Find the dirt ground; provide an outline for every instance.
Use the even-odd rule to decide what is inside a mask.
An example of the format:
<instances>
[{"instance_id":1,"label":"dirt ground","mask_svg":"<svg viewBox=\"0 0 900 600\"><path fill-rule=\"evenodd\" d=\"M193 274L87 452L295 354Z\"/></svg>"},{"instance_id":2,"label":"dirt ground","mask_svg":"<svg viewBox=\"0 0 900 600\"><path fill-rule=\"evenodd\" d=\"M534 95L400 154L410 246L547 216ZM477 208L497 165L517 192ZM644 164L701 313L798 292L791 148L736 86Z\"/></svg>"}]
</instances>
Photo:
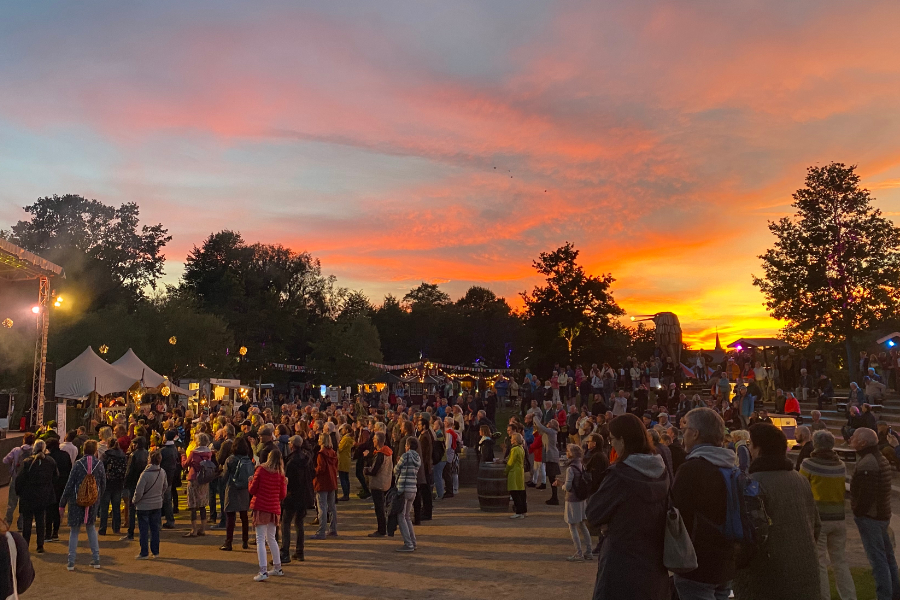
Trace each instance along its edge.
<instances>
[{"instance_id":1,"label":"dirt ground","mask_svg":"<svg viewBox=\"0 0 900 600\"><path fill-rule=\"evenodd\" d=\"M435 502L434 519L416 528L419 550L409 554L394 552L402 543L400 537L372 539L365 536L376 528L371 502L355 499L338 505L338 538L306 541L306 562L285 565L285 576L258 583L251 580L257 571L256 549L220 552L225 532L213 531L200 538L182 538L187 522L183 510L174 531L162 530L161 559L137 562L138 542L120 542L113 534L100 538L102 569L89 569L90 554L83 531L75 572L65 570L68 528L62 542L45 543L45 554L34 554L35 540L30 543L37 578L23 598L65 598L69 600L95 600L101 597L159 600L160 593L177 593L179 598L231 598L263 593L278 598L313 596L320 600L403 599L492 600L559 597L590 598L596 573L596 563L569 563L564 559L574 551L563 517L562 506L546 506L549 491L529 491L529 516L523 520L509 520L506 514L480 512L474 488L463 488L456 498ZM0 488L0 508L5 512L7 488Z\"/></svg>"}]
</instances>

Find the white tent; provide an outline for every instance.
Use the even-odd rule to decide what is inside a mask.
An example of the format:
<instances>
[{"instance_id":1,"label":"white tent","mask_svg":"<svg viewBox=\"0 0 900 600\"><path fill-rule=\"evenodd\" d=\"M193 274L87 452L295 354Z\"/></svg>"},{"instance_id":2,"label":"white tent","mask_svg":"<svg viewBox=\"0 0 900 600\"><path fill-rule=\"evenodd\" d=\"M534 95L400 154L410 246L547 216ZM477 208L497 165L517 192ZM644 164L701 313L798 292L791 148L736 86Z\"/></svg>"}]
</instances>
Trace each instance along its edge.
<instances>
[{"instance_id":1,"label":"white tent","mask_svg":"<svg viewBox=\"0 0 900 600\"><path fill-rule=\"evenodd\" d=\"M144 387L149 387L156 388L166 382L172 393L190 396L198 392L197 391L187 390L171 384L166 377L160 375L148 366L129 348L127 352L119 359L112 364L130 376L142 381Z\"/></svg>"},{"instance_id":2,"label":"white tent","mask_svg":"<svg viewBox=\"0 0 900 600\"><path fill-rule=\"evenodd\" d=\"M139 379L131 376L120 369L108 363L96 354L90 346L70 363L57 370L56 377L55 393L57 397L76 399L87 397L93 390L102 395L126 391Z\"/></svg>"}]
</instances>

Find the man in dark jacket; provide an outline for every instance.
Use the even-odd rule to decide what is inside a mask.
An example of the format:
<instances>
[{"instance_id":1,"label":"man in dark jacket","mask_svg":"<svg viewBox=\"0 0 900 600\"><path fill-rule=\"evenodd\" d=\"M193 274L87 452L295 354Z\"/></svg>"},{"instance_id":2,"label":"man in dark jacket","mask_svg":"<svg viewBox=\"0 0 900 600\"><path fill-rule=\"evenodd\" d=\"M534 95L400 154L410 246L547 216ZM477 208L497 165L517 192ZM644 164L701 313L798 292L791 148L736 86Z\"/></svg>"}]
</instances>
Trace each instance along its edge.
<instances>
[{"instance_id":1,"label":"man in dark jacket","mask_svg":"<svg viewBox=\"0 0 900 600\"><path fill-rule=\"evenodd\" d=\"M419 454L421 458L420 473L418 480L418 488L416 497L414 501L414 525L423 520L427 521L432 519L433 506L432 487L434 483L433 474L433 458L432 448L434 439L430 427L430 415L422 413L418 422L418 433Z\"/></svg>"},{"instance_id":2,"label":"man in dark jacket","mask_svg":"<svg viewBox=\"0 0 900 600\"><path fill-rule=\"evenodd\" d=\"M100 523L97 535L107 535L107 525L111 504L112 508L112 529L114 534L119 535L121 527L121 509L122 491L124 487L127 463L127 458L119 443L112 443L104 454L102 460L106 474L107 484L102 497L99 511Z\"/></svg>"},{"instance_id":3,"label":"man in dark jacket","mask_svg":"<svg viewBox=\"0 0 900 600\"><path fill-rule=\"evenodd\" d=\"M216 486L215 491L219 499L219 512L220 516L219 523L212 525L210 529L226 529L226 513L224 509L225 503L224 499L227 482L224 472L225 462L232 453L235 435L234 425L228 423L219 430L213 445L215 452L215 461L219 469L219 475L210 485L210 514L216 515L215 496L212 486ZM210 516L211 521L216 517ZM283 456L288 455L284 451Z\"/></svg>"},{"instance_id":4,"label":"man in dark jacket","mask_svg":"<svg viewBox=\"0 0 900 600\"><path fill-rule=\"evenodd\" d=\"M126 504L128 517L127 532L119 541L133 541L136 522L136 512L132 506L131 499L141 474L148 464L149 453L146 448L146 438L136 430L136 436L131 443L125 478L125 486L123 492L123 498Z\"/></svg>"},{"instance_id":5,"label":"man in dark jacket","mask_svg":"<svg viewBox=\"0 0 900 600\"><path fill-rule=\"evenodd\" d=\"M287 495L282 502L281 547L281 563L286 564L293 560L304 561L304 520L307 510L314 506L313 472L312 453L301 436L297 435L290 439L291 450L285 465L285 475L287 479ZM289 556L291 544L291 534L292 524L297 527L297 538L295 552Z\"/></svg>"},{"instance_id":6,"label":"man in dark jacket","mask_svg":"<svg viewBox=\"0 0 900 600\"><path fill-rule=\"evenodd\" d=\"M66 451L59 449L59 438L50 438L46 443L49 456L56 462L57 470L57 475L54 481L55 498L60 498L67 482L72 468L72 462L70 457ZM61 517L55 505L47 510L47 534L46 541L54 541L59 539L58 535L61 522Z\"/></svg>"},{"instance_id":7,"label":"man in dark jacket","mask_svg":"<svg viewBox=\"0 0 900 600\"><path fill-rule=\"evenodd\" d=\"M166 529L174 529L174 514L177 510L178 501L175 486L179 483L178 476L181 468L179 451L175 441L178 435L176 430L171 429L166 431L164 444L161 449L162 461L160 465L168 480L168 486L164 494L163 513L165 517L166 521L162 526Z\"/></svg>"},{"instance_id":8,"label":"man in dark jacket","mask_svg":"<svg viewBox=\"0 0 900 600\"><path fill-rule=\"evenodd\" d=\"M858 453L859 457L850 487L851 506L864 548L872 569L876 585L877 598L900 598L900 576L891 541L889 529L891 516L891 469L887 460L878 449L878 440L876 432L868 428L862 427L855 430L850 440L850 445Z\"/></svg>"},{"instance_id":9,"label":"man in dark jacket","mask_svg":"<svg viewBox=\"0 0 900 600\"><path fill-rule=\"evenodd\" d=\"M698 568L688 573L675 575L675 585L682 600L729 597L735 572L733 545L727 542L718 529L726 520L728 498L725 480L720 469L734 469L734 452L724 447L725 423L714 410L700 407L687 412L684 433L684 448L687 452L686 459L677 472L672 490L674 504L681 513L686 529L691 535L698 562Z\"/></svg>"}]
</instances>

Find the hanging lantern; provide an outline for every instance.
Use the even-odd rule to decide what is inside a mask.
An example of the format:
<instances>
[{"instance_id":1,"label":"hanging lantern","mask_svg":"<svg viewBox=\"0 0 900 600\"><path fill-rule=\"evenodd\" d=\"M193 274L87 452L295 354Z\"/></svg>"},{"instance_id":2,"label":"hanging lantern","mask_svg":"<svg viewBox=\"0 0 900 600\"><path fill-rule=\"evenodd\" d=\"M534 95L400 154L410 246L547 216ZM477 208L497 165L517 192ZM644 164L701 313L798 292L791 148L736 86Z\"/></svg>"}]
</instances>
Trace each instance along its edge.
<instances>
[{"instance_id":1,"label":"hanging lantern","mask_svg":"<svg viewBox=\"0 0 900 600\"><path fill-rule=\"evenodd\" d=\"M239 350L239 354L244 357L247 353L247 348L243 346L241 346Z\"/></svg>"},{"instance_id":2,"label":"hanging lantern","mask_svg":"<svg viewBox=\"0 0 900 600\"><path fill-rule=\"evenodd\" d=\"M167 397L169 396L171 391L168 385L163 385L160 389L160 393L163 397Z\"/></svg>"},{"instance_id":3,"label":"hanging lantern","mask_svg":"<svg viewBox=\"0 0 900 600\"><path fill-rule=\"evenodd\" d=\"M14 323L13 322L10 318L7 318L2 321L2 326L7 329L12 328L12 327Z\"/></svg>"},{"instance_id":4,"label":"hanging lantern","mask_svg":"<svg viewBox=\"0 0 900 600\"><path fill-rule=\"evenodd\" d=\"M168 341L171 345L175 345L177 344L177 340L176 336L171 336Z\"/></svg>"},{"instance_id":5,"label":"hanging lantern","mask_svg":"<svg viewBox=\"0 0 900 600\"><path fill-rule=\"evenodd\" d=\"M108 346L104 344L105 345L101 345L98 349L101 354L107 354L109 350L109 348Z\"/></svg>"}]
</instances>

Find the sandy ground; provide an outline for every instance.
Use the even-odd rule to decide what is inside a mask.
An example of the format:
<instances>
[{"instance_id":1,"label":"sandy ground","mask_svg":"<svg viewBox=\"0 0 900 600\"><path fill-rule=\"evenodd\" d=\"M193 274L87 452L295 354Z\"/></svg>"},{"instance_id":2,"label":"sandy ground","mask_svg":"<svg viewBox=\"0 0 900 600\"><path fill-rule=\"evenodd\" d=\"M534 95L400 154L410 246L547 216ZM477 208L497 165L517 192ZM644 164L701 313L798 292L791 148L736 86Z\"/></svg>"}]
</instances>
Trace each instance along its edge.
<instances>
[{"instance_id":1,"label":"sandy ground","mask_svg":"<svg viewBox=\"0 0 900 600\"><path fill-rule=\"evenodd\" d=\"M119 542L117 536L100 537L102 569L89 569L90 554L83 532L75 572L65 570L68 528L62 542L46 543L44 555L32 554L37 576L25 598L65 598L69 600L95 600L101 597L159 600L160 593L177 593L179 598L231 598L263 593L278 598L314 596L318 599L404 599L493 600L553 597L590 598L596 571L596 563L569 563L565 559L573 550L561 507L544 505L550 491L529 491L529 517L523 520L508 520L507 515L480 512L474 488L463 488L456 498L435 502L434 520L416 528L419 550L408 554L393 551L402 544L398 532L396 538L371 539L365 536L376 528L370 502L356 499L338 505L338 538L306 542L306 562L285 565L285 576L258 583L251 580L257 571L256 549L220 552L224 532L214 531L202 538L181 538L186 526L184 510L179 518L176 531L162 530L161 560L137 562L138 542ZM0 507L5 513L6 488L2 488Z\"/></svg>"}]
</instances>

